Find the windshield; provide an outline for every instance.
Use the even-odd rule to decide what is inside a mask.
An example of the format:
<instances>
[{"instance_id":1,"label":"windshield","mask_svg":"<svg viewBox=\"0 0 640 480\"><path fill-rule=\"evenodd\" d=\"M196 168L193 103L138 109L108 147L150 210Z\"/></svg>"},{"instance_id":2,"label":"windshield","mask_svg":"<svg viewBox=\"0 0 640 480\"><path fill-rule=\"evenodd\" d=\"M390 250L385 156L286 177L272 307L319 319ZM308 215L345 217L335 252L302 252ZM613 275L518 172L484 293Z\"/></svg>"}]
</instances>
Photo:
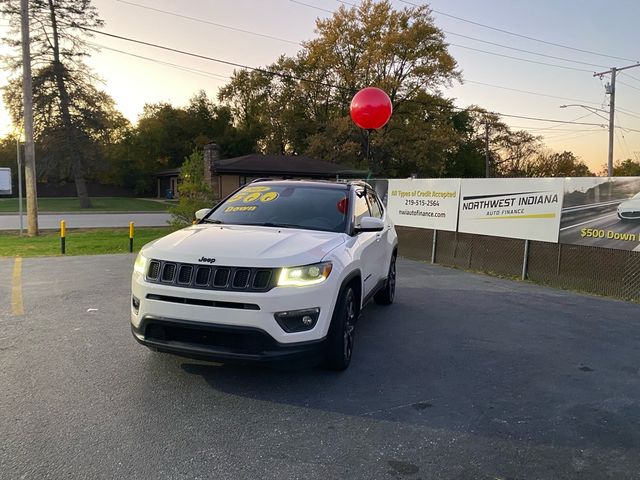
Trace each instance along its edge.
<instances>
[{"instance_id":1,"label":"windshield","mask_svg":"<svg viewBox=\"0 0 640 480\"><path fill-rule=\"evenodd\" d=\"M337 232L345 232L347 216L347 190L327 187L310 185L274 184L276 185L249 185L228 199L206 218L204 222L241 225L254 225L315 230Z\"/></svg>"}]
</instances>

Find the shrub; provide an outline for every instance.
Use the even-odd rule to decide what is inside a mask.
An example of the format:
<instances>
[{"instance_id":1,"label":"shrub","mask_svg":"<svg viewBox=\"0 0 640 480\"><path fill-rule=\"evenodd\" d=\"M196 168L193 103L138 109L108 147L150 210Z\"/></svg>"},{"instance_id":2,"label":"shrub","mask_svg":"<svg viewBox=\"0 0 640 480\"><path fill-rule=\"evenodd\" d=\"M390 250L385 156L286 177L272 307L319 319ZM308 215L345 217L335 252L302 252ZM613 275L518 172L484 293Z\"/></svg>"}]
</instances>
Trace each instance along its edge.
<instances>
[{"instance_id":1,"label":"shrub","mask_svg":"<svg viewBox=\"0 0 640 480\"><path fill-rule=\"evenodd\" d=\"M170 223L173 227L180 228L187 226L193 223L195 212L202 208L208 208L212 206L212 193L211 186L205 181L204 174L204 165L203 156L195 150L190 156L186 158L182 166L178 184L179 201L177 205L170 207L169 211L171 215Z\"/></svg>"}]
</instances>

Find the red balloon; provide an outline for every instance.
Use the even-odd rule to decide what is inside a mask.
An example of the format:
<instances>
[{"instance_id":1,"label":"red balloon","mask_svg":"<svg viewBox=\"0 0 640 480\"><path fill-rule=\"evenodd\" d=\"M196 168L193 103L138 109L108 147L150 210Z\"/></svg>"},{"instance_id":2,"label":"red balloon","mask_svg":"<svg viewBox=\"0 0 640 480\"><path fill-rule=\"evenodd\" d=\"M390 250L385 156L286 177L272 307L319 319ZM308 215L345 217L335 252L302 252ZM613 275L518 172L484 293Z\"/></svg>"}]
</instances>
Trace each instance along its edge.
<instances>
[{"instance_id":1,"label":"red balloon","mask_svg":"<svg viewBox=\"0 0 640 480\"><path fill-rule=\"evenodd\" d=\"M355 124L361 128L369 130L382 128L390 119L392 112L392 104L388 95L381 89L374 87L366 87L358 92L352 99L350 107L350 115Z\"/></svg>"}]
</instances>

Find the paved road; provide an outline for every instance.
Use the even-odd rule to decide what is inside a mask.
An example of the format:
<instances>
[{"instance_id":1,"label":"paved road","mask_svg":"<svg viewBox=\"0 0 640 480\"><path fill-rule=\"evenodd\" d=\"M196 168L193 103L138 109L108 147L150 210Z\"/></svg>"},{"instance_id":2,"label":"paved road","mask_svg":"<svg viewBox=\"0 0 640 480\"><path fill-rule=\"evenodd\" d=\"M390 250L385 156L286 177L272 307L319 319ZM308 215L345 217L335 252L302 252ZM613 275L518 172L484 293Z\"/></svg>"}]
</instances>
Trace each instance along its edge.
<instances>
[{"instance_id":1,"label":"paved road","mask_svg":"<svg viewBox=\"0 0 640 480\"><path fill-rule=\"evenodd\" d=\"M169 219L170 215L166 213L114 213L92 214L56 213L52 214L38 214L39 229L58 229L60 220L65 220L67 228L88 228L111 227L127 227L132 220L136 226L144 227L159 226L166 226ZM18 215L0 215L0 230L18 230L20 224ZM25 230L27 224L26 215L24 216L24 224Z\"/></svg>"},{"instance_id":2,"label":"paved road","mask_svg":"<svg viewBox=\"0 0 640 480\"><path fill-rule=\"evenodd\" d=\"M133 255L24 259L22 272L25 316L10 315L13 259L0 260L0 479L348 479L638 479L640 470L640 323L637 304L585 296L408 261L400 261L397 303L390 307L368 306L359 330L351 369L341 374L315 369L285 371L211 364L150 352L134 342L128 327L129 276Z\"/></svg>"}]
</instances>

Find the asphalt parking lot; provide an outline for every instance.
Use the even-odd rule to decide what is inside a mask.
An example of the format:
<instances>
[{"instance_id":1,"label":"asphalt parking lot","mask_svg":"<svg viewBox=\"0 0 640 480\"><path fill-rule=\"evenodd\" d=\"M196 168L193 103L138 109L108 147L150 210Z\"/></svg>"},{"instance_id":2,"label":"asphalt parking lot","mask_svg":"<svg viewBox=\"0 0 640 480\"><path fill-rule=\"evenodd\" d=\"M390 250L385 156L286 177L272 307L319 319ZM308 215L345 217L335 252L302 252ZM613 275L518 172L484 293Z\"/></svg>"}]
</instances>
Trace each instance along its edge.
<instances>
[{"instance_id":1,"label":"asphalt parking lot","mask_svg":"<svg viewBox=\"0 0 640 480\"><path fill-rule=\"evenodd\" d=\"M358 327L353 362L346 372L339 374L318 369L284 370L212 364L153 353L138 345L131 336L128 323L129 281L133 255L24 259L18 276L12 259L0 259L0 478L5 479L294 479L623 479L640 478L640 322L638 305L572 293L403 260L399 263L397 301L392 307L368 306ZM15 305L15 281L21 281L24 316Z\"/></svg>"}]
</instances>

